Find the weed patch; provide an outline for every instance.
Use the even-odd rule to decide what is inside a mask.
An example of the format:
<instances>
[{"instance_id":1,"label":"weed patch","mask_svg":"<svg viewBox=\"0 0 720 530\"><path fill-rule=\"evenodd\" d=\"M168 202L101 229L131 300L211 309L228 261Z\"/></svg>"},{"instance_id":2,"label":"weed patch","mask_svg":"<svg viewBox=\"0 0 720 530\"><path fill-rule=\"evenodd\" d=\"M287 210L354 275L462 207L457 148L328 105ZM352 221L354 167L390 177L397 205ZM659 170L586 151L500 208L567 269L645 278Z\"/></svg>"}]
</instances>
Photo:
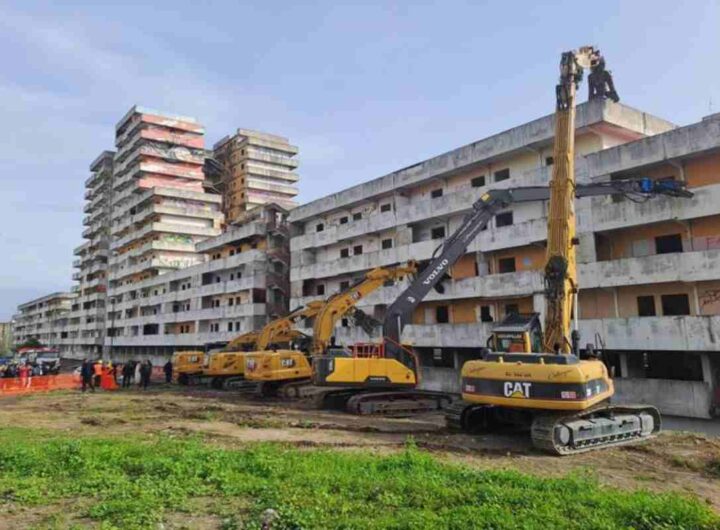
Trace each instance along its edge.
<instances>
[{"instance_id":1,"label":"weed patch","mask_svg":"<svg viewBox=\"0 0 720 530\"><path fill-rule=\"evenodd\" d=\"M9 504L38 507L85 498L74 518L88 518L100 523L103 528L156 528L158 523L179 513L217 517L223 528L258 529L262 512L271 508L280 515L273 529L471 529L475 528L578 529L633 528L639 530L680 528L719 529L720 521L704 504L683 496L640 491L630 492L603 487L587 472L560 478L539 478L512 471L480 471L439 461L409 443L404 452L389 456L321 450L298 450L284 445L258 444L238 451L207 446L199 439L172 439L167 437L107 439L88 437L76 439L66 435L11 428L0 430L0 511Z\"/></svg>"}]
</instances>

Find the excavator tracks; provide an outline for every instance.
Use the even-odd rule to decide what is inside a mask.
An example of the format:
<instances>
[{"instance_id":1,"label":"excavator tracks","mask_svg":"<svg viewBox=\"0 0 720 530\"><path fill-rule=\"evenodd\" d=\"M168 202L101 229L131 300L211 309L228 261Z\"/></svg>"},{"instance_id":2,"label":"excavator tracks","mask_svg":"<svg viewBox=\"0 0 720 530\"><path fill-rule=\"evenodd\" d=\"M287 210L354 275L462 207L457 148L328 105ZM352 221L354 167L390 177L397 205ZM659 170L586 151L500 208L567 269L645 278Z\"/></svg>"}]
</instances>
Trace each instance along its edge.
<instances>
[{"instance_id":1,"label":"excavator tracks","mask_svg":"<svg viewBox=\"0 0 720 530\"><path fill-rule=\"evenodd\" d=\"M412 390L404 391L371 391L352 389L344 389L324 392L318 396L316 402L319 408L335 410L343 410L352 414L361 415L371 415L402 416L439 410L449 405L452 399L447 395L442 393L416 391Z\"/></svg>"},{"instance_id":2,"label":"excavator tracks","mask_svg":"<svg viewBox=\"0 0 720 530\"><path fill-rule=\"evenodd\" d=\"M311 383L311 380L308 378L291 381L282 381L278 382L274 381L261 382L257 387L257 394L263 397L275 397L287 400L301 399L312 396L314 388Z\"/></svg>"},{"instance_id":3,"label":"excavator tracks","mask_svg":"<svg viewBox=\"0 0 720 530\"><path fill-rule=\"evenodd\" d=\"M219 389L245 393L255 392L257 389L258 383L254 381L250 381L242 377L230 377L226 378L218 378L219 380L217 384Z\"/></svg>"},{"instance_id":4,"label":"excavator tracks","mask_svg":"<svg viewBox=\"0 0 720 530\"><path fill-rule=\"evenodd\" d=\"M606 405L582 413L565 416L554 414L537 415L534 419L531 429L532 442L535 447L549 453L562 456L587 452L595 449L625 445L651 438L659 432L661 427L661 418L659 412L655 407L639 405L616 406Z\"/></svg>"}]
</instances>

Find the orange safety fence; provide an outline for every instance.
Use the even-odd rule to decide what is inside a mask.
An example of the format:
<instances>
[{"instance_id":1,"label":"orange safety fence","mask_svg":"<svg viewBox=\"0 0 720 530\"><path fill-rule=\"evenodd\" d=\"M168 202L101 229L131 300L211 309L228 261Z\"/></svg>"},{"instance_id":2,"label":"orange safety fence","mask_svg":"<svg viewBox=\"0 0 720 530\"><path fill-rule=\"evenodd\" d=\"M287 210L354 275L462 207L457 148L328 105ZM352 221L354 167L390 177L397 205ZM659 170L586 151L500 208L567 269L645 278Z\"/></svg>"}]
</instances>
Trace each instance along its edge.
<instances>
[{"instance_id":1,"label":"orange safety fence","mask_svg":"<svg viewBox=\"0 0 720 530\"><path fill-rule=\"evenodd\" d=\"M0 378L0 396L14 395L65 389L78 389L80 386L80 379L78 375L74 374L61 374L54 375L23 377Z\"/></svg>"}]
</instances>

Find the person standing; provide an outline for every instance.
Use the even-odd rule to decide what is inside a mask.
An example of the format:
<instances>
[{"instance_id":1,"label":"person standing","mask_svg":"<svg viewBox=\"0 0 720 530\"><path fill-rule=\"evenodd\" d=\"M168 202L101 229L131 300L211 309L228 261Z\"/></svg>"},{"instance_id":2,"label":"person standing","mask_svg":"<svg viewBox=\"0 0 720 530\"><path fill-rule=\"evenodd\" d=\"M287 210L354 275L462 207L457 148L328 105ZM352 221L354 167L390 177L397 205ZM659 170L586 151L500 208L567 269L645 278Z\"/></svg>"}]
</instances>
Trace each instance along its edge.
<instances>
[{"instance_id":1,"label":"person standing","mask_svg":"<svg viewBox=\"0 0 720 530\"><path fill-rule=\"evenodd\" d=\"M81 366L80 372L82 383L82 392L85 392L89 386L91 391L95 391L93 383L93 378L94 372L93 367L87 359L84 359Z\"/></svg>"},{"instance_id":2,"label":"person standing","mask_svg":"<svg viewBox=\"0 0 720 530\"><path fill-rule=\"evenodd\" d=\"M102 362L99 358L93 365L94 383L94 387L100 387L101 383L101 379L103 368Z\"/></svg>"},{"instance_id":3,"label":"person standing","mask_svg":"<svg viewBox=\"0 0 720 530\"><path fill-rule=\"evenodd\" d=\"M152 368L150 361L144 361L140 367L140 385L145 391L149 385L150 379L150 375Z\"/></svg>"},{"instance_id":4,"label":"person standing","mask_svg":"<svg viewBox=\"0 0 720 530\"><path fill-rule=\"evenodd\" d=\"M169 358L168 360L163 367L165 378L166 383L169 384L172 382L173 368L172 362Z\"/></svg>"},{"instance_id":5,"label":"person standing","mask_svg":"<svg viewBox=\"0 0 720 530\"><path fill-rule=\"evenodd\" d=\"M20 366L18 370L18 374L20 379L20 387L25 388L29 386L29 382L30 380L29 376L30 370L26 362Z\"/></svg>"},{"instance_id":6,"label":"person standing","mask_svg":"<svg viewBox=\"0 0 720 530\"><path fill-rule=\"evenodd\" d=\"M122 371L122 388L129 388L131 384L132 376L134 370L131 362L129 360L123 364Z\"/></svg>"}]
</instances>

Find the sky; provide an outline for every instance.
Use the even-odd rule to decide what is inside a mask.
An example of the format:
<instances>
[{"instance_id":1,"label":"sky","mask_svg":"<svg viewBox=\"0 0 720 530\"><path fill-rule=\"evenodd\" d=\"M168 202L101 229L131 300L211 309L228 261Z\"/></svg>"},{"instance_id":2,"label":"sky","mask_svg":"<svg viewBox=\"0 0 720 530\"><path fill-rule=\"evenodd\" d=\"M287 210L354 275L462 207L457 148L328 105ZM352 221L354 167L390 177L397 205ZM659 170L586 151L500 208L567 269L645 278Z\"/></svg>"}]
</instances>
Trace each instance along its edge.
<instances>
[{"instance_id":1,"label":"sky","mask_svg":"<svg viewBox=\"0 0 720 530\"><path fill-rule=\"evenodd\" d=\"M349 2L205 1L44 2L0 0L0 125L0 320L9 320L19 302L71 287L73 248L82 243L83 193L89 165L103 149L113 149L115 124L133 104L197 118L207 129L207 146L241 126L282 135L300 148L300 202L307 202L553 112L559 53L588 43L603 50L623 103L684 125L720 110L720 0L606 0L592 5L575 1L542 2L526 1Z\"/></svg>"}]
</instances>

